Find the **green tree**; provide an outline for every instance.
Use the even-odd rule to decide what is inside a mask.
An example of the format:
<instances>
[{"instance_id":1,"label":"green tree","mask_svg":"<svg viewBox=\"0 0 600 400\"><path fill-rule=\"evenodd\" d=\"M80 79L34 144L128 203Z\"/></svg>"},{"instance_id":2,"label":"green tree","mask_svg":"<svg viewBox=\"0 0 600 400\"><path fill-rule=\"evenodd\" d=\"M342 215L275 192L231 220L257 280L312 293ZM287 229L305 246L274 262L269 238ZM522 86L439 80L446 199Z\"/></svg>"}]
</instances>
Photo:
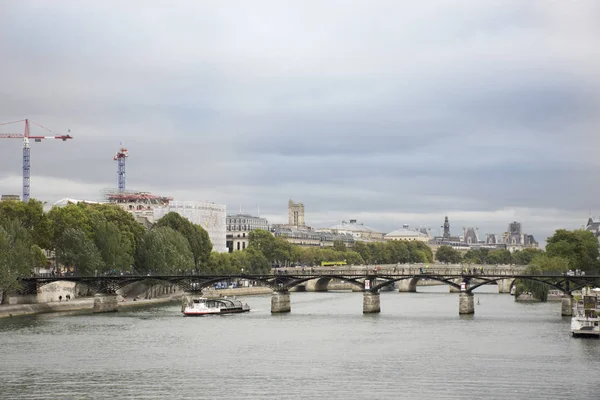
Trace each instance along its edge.
<instances>
[{"instance_id":1,"label":"green tree","mask_svg":"<svg viewBox=\"0 0 600 400\"><path fill-rule=\"evenodd\" d=\"M446 263L460 263L462 260L462 256L460 252L447 245L442 245L437 249L436 254L436 258L439 262Z\"/></svg>"},{"instance_id":2,"label":"green tree","mask_svg":"<svg viewBox=\"0 0 600 400\"><path fill-rule=\"evenodd\" d=\"M35 244L42 248L51 249L52 229L52 223L46 214L43 209L43 204L39 201L31 199L27 202L23 202L14 200L4 201L0 202L0 220L8 221L9 220L16 220L24 228L29 232L32 239Z\"/></svg>"},{"instance_id":3,"label":"green tree","mask_svg":"<svg viewBox=\"0 0 600 400\"><path fill-rule=\"evenodd\" d=\"M579 269L588 273L597 273L599 270L599 263L598 259L599 253L599 242L592 232L581 230L570 231L561 229L556 231L554 235L547 240L546 251L549 256L555 256L562 257L568 260L568 267L573 270Z\"/></svg>"},{"instance_id":4,"label":"green tree","mask_svg":"<svg viewBox=\"0 0 600 400\"><path fill-rule=\"evenodd\" d=\"M94 240L95 244L101 255L103 262L107 269L111 269L123 271L130 271L133 263L133 242L132 244L133 235L128 234L128 232L122 232L115 223L106 221L103 217L92 222Z\"/></svg>"},{"instance_id":5,"label":"green tree","mask_svg":"<svg viewBox=\"0 0 600 400\"><path fill-rule=\"evenodd\" d=\"M336 240L335 242L334 240L333 246L334 250L341 252L345 252L347 249L346 245L345 244L342 240Z\"/></svg>"},{"instance_id":6,"label":"green tree","mask_svg":"<svg viewBox=\"0 0 600 400\"><path fill-rule=\"evenodd\" d=\"M253 274L266 274L270 272L271 268L270 262L267 259L260 251L255 248L249 247L242 252L246 253L248 262L248 266L243 272Z\"/></svg>"},{"instance_id":7,"label":"green tree","mask_svg":"<svg viewBox=\"0 0 600 400\"><path fill-rule=\"evenodd\" d=\"M96 272L105 272L105 266L100 253L94 243L81 228L65 228L57 241L56 248L56 256L57 264L61 264L66 266L72 268L75 273L83 275L90 275Z\"/></svg>"},{"instance_id":8,"label":"green tree","mask_svg":"<svg viewBox=\"0 0 600 400\"><path fill-rule=\"evenodd\" d=\"M144 236L137 250L137 259L141 262L136 267L139 272L149 272L153 274L166 274L177 273L195 268L194 256L192 252L188 241L182 234L169 227L153 227Z\"/></svg>"},{"instance_id":9,"label":"green tree","mask_svg":"<svg viewBox=\"0 0 600 400\"><path fill-rule=\"evenodd\" d=\"M70 229L80 230L88 238L92 238L92 228L89 222L89 213L87 212L86 205L82 203L70 204L64 207L53 207L48 213L48 217L52 223L53 229L52 244L55 248L61 239L65 230Z\"/></svg>"},{"instance_id":10,"label":"green tree","mask_svg":"<svg viewBox=\"0 0 600 400\"><path fill-rule=\"evenodd\" d=\"M249 243L248 248L252 248L262 253L269 262L273 262L276 258L277 245L278 243L275 238L270 232L263 230L259 229L255 229L250 232L248 236L249 238Z\"/></svg>"},{"instance_id":11,"label":"green tree","mask_svg":"<svg viewBox=\"0 0 600 400\"><path fill-rule=\"evenodd\" d=\"M485 248L481 248L477 249L469 249L465 254L463 258L465 262L479 264L486 264L488 255L490 250Z\"/></svg>"},{"instance_id":12,"label":"green tree","mask_svg":"<svg viewBox=\"0 0 600 400\"><path fill-rule=\"evenodd\" d=\"M550 256L547 254L538 254L524 270L523 275L559 274L567 271L567 259L555 256ZM525 279L521 280L518 280L515 286L515 299L517 299L520 294L528 292L532 294L533 297L543 302L547 300L548 294L550 288L545 283Z\"/></svg>"},{"instance_id":13,"label":"green tree","mask_svg":"<svg viewBox=\"0 0 600 400\"><path fill-rule=\"evenodd\" d=\"M360 241L358 241L354 243L353 250L359 254L365 263L369 264L372 263L372 255L370 247L365 243ZM408 249L406 249L407 253L408 255Z\"/></svg>"},{"instance_id":14,"label":"green tree","mask_svg":"<svg viewBox=\"0 0 600 400\"><path fill-rule=\"evenodd\" d=\"M210 259L212 248L212 244L207 233L200 225L196 225L192 223L187 219L175 212L170 212L157 221L153 228L168 227L182 234L188 242L194 258L194 264L198 269L201 264L205 263Z\"/></svg>"},{"instance_id":15,"label":"green tree","mask_svg":"<svg viewBox=\"0 0 600 400\"><path fill-rule=\"evenodd\" d=\"M539 249L533 248L524 248L526 249L516 251L512 253L512 263L519 265L528 265L537 255L544 254L544 251Z\"/></svg>"},{"instance_id":16,"label":"green tree","mask_svg":"<svg viewBox=\"0 0 600 400\"><path fill-rule=\"evenodd\" d=\"M509 250L503 249L494 249L489 252L485 260L486 264L502 264L506 265L508 264L512 264L512 256Z\"/></svg>"},{"instance_id":17,"label":"green tree","mask_svg":"<svg viewBox=\"0 0 600 400\"><path fill-rule=\"evenodd\" d=\"M0 226L0 304L3 304L3 298L8 291L14 290L20 288L20 286L17 278L31 274L34 263L34 258L35 250L29 231L21 225L20 221L16 219L4 220Z\"/></svg>"}]
</instances>

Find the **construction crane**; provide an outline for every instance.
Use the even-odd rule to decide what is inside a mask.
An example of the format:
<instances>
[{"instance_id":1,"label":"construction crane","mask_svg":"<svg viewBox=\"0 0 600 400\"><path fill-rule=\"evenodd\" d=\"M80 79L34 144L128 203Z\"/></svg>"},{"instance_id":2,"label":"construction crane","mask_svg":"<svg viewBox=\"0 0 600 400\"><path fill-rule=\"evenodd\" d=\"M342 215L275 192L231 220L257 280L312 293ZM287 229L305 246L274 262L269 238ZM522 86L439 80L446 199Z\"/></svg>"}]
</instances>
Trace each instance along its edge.
<instances>
[{"instance_id":1,"label":"construction crane","mask_svg":"<svg viewBox=\"0 0 600 400\"><path fill-rule=\"evenodd\" d=\"M36 142L40 142L44 139L58 139L65 141L73 137L69 135L41 136L34 136L30 135L30 121L27 119L23 120L15 121L4 123L0 123L0 125L5 125L25 122L24 134L14 133L0 133L0 139L23 139L23 173L22 196L22 201L25 202L29 201L30 195L30 166L31 162L30 153L30 139L32 139ZM55 133L41 125L31 122L31 123L52 133Z\"/></svg>"},{"instance_id":2,"label":"construction crane","mask_svg":"<svg viewBox=\"0 0 600 400\"><path fill-rule=\"evenodd\" d=\"M126 178L125 169L126 159L128 156L128 150L123 147L117 151L116 155L114 156L114 160L118 162L117 176L118 190L119 193L123 193L125 191L126 183Z\"/></svg>"}]
</instances>

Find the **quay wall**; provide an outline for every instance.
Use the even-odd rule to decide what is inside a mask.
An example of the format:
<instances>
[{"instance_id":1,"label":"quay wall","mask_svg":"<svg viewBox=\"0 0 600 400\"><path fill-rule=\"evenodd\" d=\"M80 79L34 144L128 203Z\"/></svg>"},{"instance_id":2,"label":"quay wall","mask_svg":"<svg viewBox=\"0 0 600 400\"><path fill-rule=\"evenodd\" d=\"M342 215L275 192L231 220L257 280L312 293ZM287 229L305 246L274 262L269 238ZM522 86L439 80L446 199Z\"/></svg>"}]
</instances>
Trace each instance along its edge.
<instances>
[{"instance_id":1,"label":"quay wall","mask_svg":"<svg viewBox=\"0 0 600 400\"><path fill-rule=\"evenodd\" d=\"M45 303L38 303L24 304L20 303L0 305L0 318L61 312L92 312L94 304L94 297L86 297L76 298L69 301L64 300L64 295L62 301L53 301ZM181 301L182 292L178 292L165 295L158 295L158 297L150 297L144 298L146 293L144 289L139 296L127 296L123 302L123 296L118 295L118 308L124 308ZM242 296L270 294L273 290L263 287L248 287L246 288L240 288L216 290L208 290L202 294L206 297L235 296ZM133 297L137 301L131 301Z\"/></svg>"}]
</instances>

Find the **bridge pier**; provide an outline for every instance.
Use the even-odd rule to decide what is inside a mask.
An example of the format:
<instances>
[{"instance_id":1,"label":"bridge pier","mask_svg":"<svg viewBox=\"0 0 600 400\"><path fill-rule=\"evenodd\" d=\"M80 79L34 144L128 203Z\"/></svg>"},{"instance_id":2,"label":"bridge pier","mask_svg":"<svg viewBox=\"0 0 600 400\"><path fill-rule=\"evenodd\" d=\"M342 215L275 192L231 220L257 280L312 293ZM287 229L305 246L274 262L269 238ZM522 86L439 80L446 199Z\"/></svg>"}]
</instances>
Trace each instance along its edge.
<instances>
[{"instance_id":1,"label":"bridge pier","mask_svg":"<svg viewBox=\"0 0 600 400\"><path fill-rule=\"evenodd\" d=\"M414 278L408 278L410 279L405 279L398 281L398 292L416 292L416 282L413 284L411 284Z\"/></svg>"},{"instance_id":2,"label":"bridge pier","mask_svg":"<svg viewBox=\"0 0 600 400\"><path fill-rule=\"evenodd\" d=\"M112 294L98 293L94 295L93 313L99 313L114 312L118 311L118 305L117 294Z\"/></svg>"},{"instance_id":3,"label":"bridge pier","mask_svg":"<svg viewBox=\"0 0 600 400\"><path fill-rule=\"evenodd\" d=\"M271 313L287 313L291 311L290 295L288 291L280 292L274 291L272 295L271 304Z\"/></svg>"},{"instance_id":4,"label":"bridge pier","mask_svg":"<svg viewBox=\"0 0 600 400\"><path fill-rule=\"evenodd\" d=\"M497 281L498 288L498 292L501 293L510 293L511 286L514 279L504 279Z\"/></svg>"},{"instance_id":5,"label":"bridge pier","mask_svg":"<svg viewBox=\"0 0 600 400\"><path fill-rule=\"evenodd\" d=\"M363 294L363 313L365 314L376 313L380 313L380 294L377 292L365 291Z\"/></svg>"},{"instance_id":6,"label":"bridge pier","mask_svg":"<svg viewBox=\"0 0 600 400\"><path fill-rule=\"evenodd\" d=\"M561 316L572 316L572 306L573 296L569 294L565 294L562 298L561 303Z\"/></svg>"},{"instance_id":7,"label":"bridge pier","mask_svg":"<svg viewBox=\"0 0 600 400\"><path fill-rule=\"evenodd\" d=\"M469 315L474 314L474 298L473 293L467 292L461 292L459 296L459 315Z\"/></svg>"},{"instance_id":8,"label":"bridge pier","mask_svg":"<svg viewBox=\"0 0 600 400\"><path fill-rule=\"evenodd\" d=\"M191 306L193 302L193 298L195 298L200 297L198 293L188 292L184 292L182 296L181 303L182 301L182 314L187 306Z\"/></svg>"}]
</instances>

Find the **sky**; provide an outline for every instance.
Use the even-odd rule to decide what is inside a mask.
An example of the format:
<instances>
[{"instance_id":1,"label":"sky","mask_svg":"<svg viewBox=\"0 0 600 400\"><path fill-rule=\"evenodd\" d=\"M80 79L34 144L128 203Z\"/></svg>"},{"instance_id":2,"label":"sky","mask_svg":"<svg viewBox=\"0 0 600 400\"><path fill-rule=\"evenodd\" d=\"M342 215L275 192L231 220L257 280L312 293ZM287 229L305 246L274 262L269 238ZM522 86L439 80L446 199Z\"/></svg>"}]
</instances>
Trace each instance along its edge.
<instances>
[{"instance_id":1,"label":"sky","mask_svg":"<svg viewBox=\"0 0 600 400\"><path fill-rule=\"evenodd\" d=\"M325 1L321 0L283 1L0 1L0 123L27 118L61 135L71 129L72 141L49 140L31 145L31 197L51 203L65 197L98 200L104 188L117 188L116 163L113 159L121 141L128 148L127 189L147 191L181 200L210 201L226 205L229 212L259 213L273 223L286 223L288 199L304 203L307 225L324 228L352 218L385 233L405 225L430 227L436 235L448 214L453 235L462 233L462 227L478 227L480 234L505 232L510 221L517 220L542 243L558 228L579 229L591 214L600 215L598 175L600 165L600 1L531 0ZM22 141L3 138L0 142L0 194L21 194ZM22 123L0 126L0 133L24 131ZM31 133L48 134L46 130L33 125Z\"/></svg>"}]
</instances>

